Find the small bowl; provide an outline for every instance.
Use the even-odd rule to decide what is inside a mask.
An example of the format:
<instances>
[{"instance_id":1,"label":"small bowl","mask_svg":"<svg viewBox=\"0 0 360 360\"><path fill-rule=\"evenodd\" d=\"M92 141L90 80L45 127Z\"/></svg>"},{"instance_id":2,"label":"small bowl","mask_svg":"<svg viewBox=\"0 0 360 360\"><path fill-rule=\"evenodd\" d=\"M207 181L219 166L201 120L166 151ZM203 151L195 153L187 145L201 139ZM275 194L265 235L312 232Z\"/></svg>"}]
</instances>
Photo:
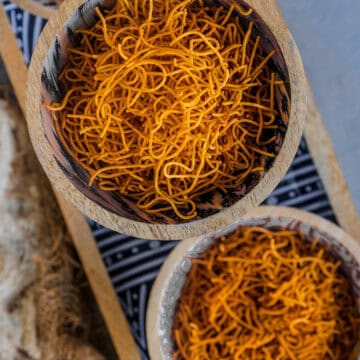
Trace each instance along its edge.
<instances>
[{"instance_id":1,"label":"small bowl","mask_svg":"<svg viewBox=\"0 0 360 360\"><path fill-rule=\"evenodd\" d=\"M351 281L353 292L356 298L360 315L360 244L353 239L341 229L332 223L316 215L292 208L262 206L249 213L239 221L220 231L197 238L188 239L180 243L172 252L166 260L161 269L152 288L147 309L146 330L148 347L151 360L172 360L173 344L171 337L174 316L177 303L192 265L191 258L196 258L213 244L219 238L230 234L239 226L249 227L254 226L268 228L279 227L302 232L310 240L318 237L320 245L325 245L335 257L342 261L341 268ZM360 350L355 358L360 360ZM355 352L360 347L356 346Z\"/></svg>"},{"instance_id":2,"label":"small bowl","mask_svg":"<svg viewBox=\"0 0 360 360\"><path fill-rule=\"evenodd\" d=\"M117 193L100 190L96 185L88 186L89 175L66 151L56 133L51 113L43 104L62 100L64 93L57 80L59 74L67 62L67 49L70 45L76 46L77 37L74 33L76 29L89 27L96 22L95 8L99 5L108 9L114 4L114 0L89 0L82 4L82 0L66 1L48 22L40 37L32 58L28 76L26 100L28 128L36 153L47 175L58 190L82 212L99 223L116 231L143 238L164 240L181 239L197 236L219 229L230 224L251 209L259 205L273 190L284 176L294 157L300 141L307 105L306 98L307 88L302 63L294 41L276 10L270 11L258 1L239 2L244 5L249 5L255 10L249 17L255 23L254 31L262 35L262 46L266 51L273 48L277 50L272 63L273 68L285 81L286 86L277 87L275 98L279 107L283 130L279 135L280 149L274 161L261 178L249 180L241 189L235 189L227 199L221 195L223 209L199 212L198 219L188 222L177 221L173 224L162 222L158 219L145 219L131 202ZM217 5L231 4L231 0L213 0Z\"/></svg>"}]
</instances>

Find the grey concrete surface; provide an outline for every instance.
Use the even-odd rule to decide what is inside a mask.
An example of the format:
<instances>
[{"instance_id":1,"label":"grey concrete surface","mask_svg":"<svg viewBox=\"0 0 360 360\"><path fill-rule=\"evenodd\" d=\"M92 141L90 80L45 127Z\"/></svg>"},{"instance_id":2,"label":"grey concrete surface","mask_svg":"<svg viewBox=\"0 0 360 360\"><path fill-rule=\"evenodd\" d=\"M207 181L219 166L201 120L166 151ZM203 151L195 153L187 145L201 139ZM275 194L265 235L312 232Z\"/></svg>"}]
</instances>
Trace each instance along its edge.
<instances>
[{"instance_id":1,"label":"grey concrete surface","mask_svg":"<svg viewBox=\"0 0 360 360\"><path fill-rule=\"evenodd\" d=\"M295 38L303 58L305 69L310 80L317 103L333 142L337 156L355 202L358 211L360 214L360 17L360 0L278 0L289 27Z\"/></svg>"}]
</instances>

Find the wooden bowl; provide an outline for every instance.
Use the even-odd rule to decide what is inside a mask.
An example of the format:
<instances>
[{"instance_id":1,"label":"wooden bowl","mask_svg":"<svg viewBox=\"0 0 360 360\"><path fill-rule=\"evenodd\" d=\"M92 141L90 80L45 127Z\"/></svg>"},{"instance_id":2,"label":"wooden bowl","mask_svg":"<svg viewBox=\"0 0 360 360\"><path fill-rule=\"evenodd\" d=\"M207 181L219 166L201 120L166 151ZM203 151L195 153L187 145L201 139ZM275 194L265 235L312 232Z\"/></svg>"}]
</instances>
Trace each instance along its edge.
<instances>
[{"instance_id":1,"label":"wooden bowl","mask_svg":"<svg viewBox=\"0 0 360 360\"><path fill-rule=\"evenodd\" d=\"M282 145L273 163L261 178L254 181L244 190L233 192L240 194L226 202L226 206L216 213L203 212L196 221L172 224L161 223L157 220L146 221L139 214L140 212L129 206L129 200L114 192L101 191L96 186L88 187L89 175L65 150L56 134L51 113L43 106L43 102L60 101L64 95L57 81L58 75L66 63L67 57L67 47L76 43L75 29L90 27L96 21L95 8L100 2L103 7L111 7L114 0L90 0L83 4L81 0L70 1L65 2L49 21L40 37L32 58L28 76L26 102L28 127L35 150L46 173L52 182L65 196L69 200L85 214L101 224L116 231L143 238L164 240L173 239L182 239L201 235L218 229L230 224L251 209L259 205L271 192L284 176L294 157L300 141L304 119L307 107L307 88L302 63L295 42L286 27L275 5L268 1L258 1L250 0L245 3L254 9L251 19L254 23L255 31L262 34L263 41L262 46L266 49L275 48L277 53L273 61L273 67L287 82L287 86L280 87L275 94L283 123L288 126L280 136ZM220 4L230 4L231 0L213 0Z\"/></svg>"},{"instance_id":2,"label":"wooden bowl","mask_svg":"<svg viewBox=\"0 0 360 360\"><path fill-rule=\"evenodd\" d=\"M297 230L305 234L308 239L318 238L320 244L329 248L333 255L342 261L342 269L351 281L360 312L360 244L348 235L341 229L332 223L316 215L292 208L262 206L250 212L237 222L222 230L197 238L188 239L180 243L172 252L164 263L152 288L147 310L146 329L150 358L154 360L171 360L173 346L171 338L173 319L177 302L191 267L191 258L196 257L203 252L220 237L228 235L239 226L258 226L267 228L276 227L281 227L291 230ZM360 360L360 350L358 354Z\"/></svg>"}]
</instances>

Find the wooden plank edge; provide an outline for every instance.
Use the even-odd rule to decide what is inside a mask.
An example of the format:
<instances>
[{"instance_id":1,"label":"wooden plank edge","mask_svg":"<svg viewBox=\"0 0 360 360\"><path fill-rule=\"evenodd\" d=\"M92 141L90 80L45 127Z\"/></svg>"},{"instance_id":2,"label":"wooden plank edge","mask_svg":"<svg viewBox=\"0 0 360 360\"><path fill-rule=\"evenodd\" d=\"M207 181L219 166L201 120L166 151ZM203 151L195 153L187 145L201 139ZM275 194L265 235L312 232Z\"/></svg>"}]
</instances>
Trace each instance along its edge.
<instances>
[{"instance_id":1,"label":"wooden plank edge","mask_svg":"<svg viewBox=\"0 0 360 360\"><path fill-rule=\"evenodd\" d=\"M117 353L121 360L140 360L141 358L137 347L131 334L128 322L117 297L101 257L98 250L90 229L83 215L64 198L59 192L55 192L60 207L64 215L64 218L79 256L85 272L87 276L97 302L100 308Z\"/></svg>"},{"instance_id":2,"label":"wooden plank edge","mask_svg":"<svg viewBox=\"0 0 360 360\"><path fill-rule=\"evenodd\" d=\"M46 19L50 18L51 15L56 11L56 7L43 5L39 2L38 2L31 0L11 0L12 3L16 4L19 8L32 14L36 16L39 16Z\"/></svg>"},{"instance_id":3,"label":"wooden plank edge","mask_svg":"<svg viewBox=\"0 0 360 360\"><path fill-rule=\"evenodd\" d=\"M83 215L64 199L61 194L53 189L61 210L71 238L77 251L99 307L103 316L115 349L118 355L121 360L140 360L141 357L136 344L130 330L129 325L120 305L104 265L89 227ZM22 57L22 54L19 48L2 4L0 2L0 53L19 104L22 111L25 112L25 87L27 76L27 69Z\"/></svg>"},{"instance_id":4,"label":"wooden plank edge","mask_svg":"<svg viewBox=\"0 0 360 360\"><path fill-rule=\"evenodd\" d=\"M27 70L23 58L23 56L19 48L12 30L4 8L2 3L0 1L0 53L10 81L19 105L24 115L25 113L25 87L27 76Z\"/></svg>"},{"instance_id":5,"label":"wooden plank edge","mask_svg":"<svg viewBox=\"0 0 360 360\"><path fill-rule=\"evenodd\" d=\"M330 201L340 226L341 226L360 243L360 219L343 174L336 156L332 142L326 129L322 118L315 102L309 81L307 80L308 91L306 92L309 96L308 103L308 115L304 127L304 134L311 154ZM263 4L267 4L268 8L278 12L283 19L281 10L277 0L268 0Z\"/></svg>"},{"instance_id":6,"label":"wooden plank edge","mask_svg":"<svg viewBox=\"0 0 360 360\"><path fill-rule=\"evenodd\" d=\"M304 133L311 154L320 176L322 180L337 219L342 227L360 243L360 219L345 179L336 156L334 148L329 135L327 131L320 113L316 105L310 86L308 81L309 92L310 96L308 106L308 118L305 124Z\"/></svg>"}]
</instances>

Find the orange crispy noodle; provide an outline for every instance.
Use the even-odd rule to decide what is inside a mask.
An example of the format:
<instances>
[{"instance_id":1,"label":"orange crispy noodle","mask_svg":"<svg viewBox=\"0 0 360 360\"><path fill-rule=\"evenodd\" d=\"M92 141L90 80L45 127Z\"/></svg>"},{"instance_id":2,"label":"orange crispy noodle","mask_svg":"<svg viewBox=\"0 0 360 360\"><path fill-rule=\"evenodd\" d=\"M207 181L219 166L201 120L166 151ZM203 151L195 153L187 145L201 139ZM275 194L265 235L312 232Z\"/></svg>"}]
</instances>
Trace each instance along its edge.
<instances>
[{"instance_id":1,"label":"orange crispy noodle","mask_svg":"<svg viewBox=\"0 0 360 360\"><path fill-rule=\"evenodd\" d=\"M321 360L357 359L351 355L359 335L359 318L355 298L348 280L340 269L340 261L336 261L327 250L318 244L317 240L311 243L307 242L302 234L294 231L282 230L274 231L256 228L241 228L227 238L223 238L204 253L197 259L192 260L193 264L179 300L174 319L173 334L176 350L173 356L174 360Z\"/></svg>"},{"instance_id":2,"label":"orange crispy noodle","mask_svg":"<svg viewBox=\"0 0 360 360\"><path fill-rule=\"evenodd\" d=\"M67 150L90 175L90 186L96 181L99 189L118 192L134 200L137 207L148 214L162 214L170 210L183 221L197 218L197 201L200 195L219 189L225 191L239 188L250 174L264 172L264 157L272 158L276 155L267 148L276 141L276 118L278 114L274 98L274 88L283 83L269 70L268 62L276 51L265 53L260 47L260 38L252 35L253 23L245 30L238 17L251 15L252 9L246 10L234 4L228 9L208 6L199 0L140 0L128 1L118 0L112 10L96 10L99 20L92 28L75 32L82 37L80 47L69 49L69 61L59 78L67 92L62 102L46 105L52 112L58 136Z\"/></svg>"}]
</instances>

